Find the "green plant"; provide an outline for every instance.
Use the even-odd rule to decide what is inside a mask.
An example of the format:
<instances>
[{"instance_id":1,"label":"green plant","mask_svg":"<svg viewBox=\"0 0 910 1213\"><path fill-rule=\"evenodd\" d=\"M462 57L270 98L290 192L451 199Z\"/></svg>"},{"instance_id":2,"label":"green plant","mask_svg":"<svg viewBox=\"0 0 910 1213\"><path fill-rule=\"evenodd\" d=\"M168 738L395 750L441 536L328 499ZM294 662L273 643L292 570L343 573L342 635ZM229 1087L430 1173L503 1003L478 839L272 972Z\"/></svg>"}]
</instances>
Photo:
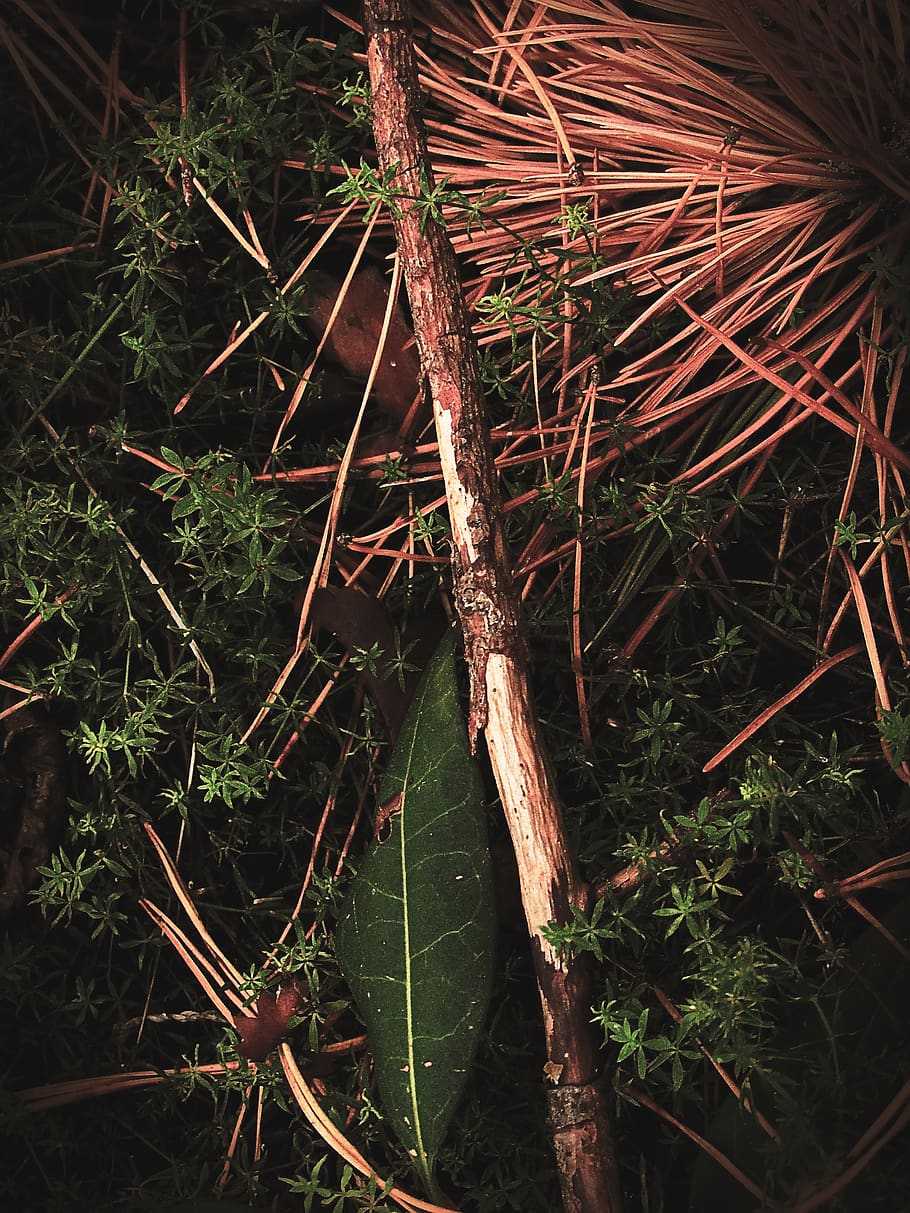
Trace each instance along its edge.
<instances>
[{"instance_id":1,"label":"green plant","mask_svg":"<svg viewBox=\"0 0 910 1213\"><path fill-rule=\"evenodd\" d=\"M707 10L680 0L632 14L594 2L513 8L495 59L477 7L431 6L422 37L435 183L405 199L376 170L368 134L369 90L352 53L359 43L334 28L255 28L198 4L126 12L120 36L90 13L18 6L4 29L3 82L12 155L0 209L5 473L0 504L4 704L45 697L67 753L68 823L2 942L5 1128L16 1149L2 1181L8 1202L36 1208L157 1208L218 1193L271 1209L395 1207L302 1120L278 1065L244 1055L235 1018L295 982L295 1010L278 1023L332 1118L382 1176L406 1187L414 1177L367 1071L361 1025L334 956L334 928L366 845L396 716L447 602L449 531L430 434L409 445L377 429L346 469L340 462L359 393L312 361L310 252L344 207L383 258L389 208L415 205L454 235L473 304L516 581L524 597L540 718L591 901L546 938L593 965L599 1057L614 1082L628 1208L757 1208L756 1186L785 1208L823 1192L829 1209L892 1204L903 1183L900 1141L864 1140L910 1063L902 1020L906 976L907 692L900 601L906 590L901 391L906 352L906 162L900 150L902 79L884 12L806 10L820 77L843 64L852 87L823 97L785 43L794 16L778 3ZM442 1185L465 1210L553 1210L557 1196L537 1075L542 1065L533 973L517 908L504 910L490 1016L438 1164ZM326 621L310 635L307 595L325 585L353 587L382 608L351 644ZM161 931L192 926L197 915L212 943L195 975ZM10 738L0 771L5 798L16 806L28 782ZM739 1175L729 1192L686 1131L698 1132ZM489 817L495 855L507 848L495 805ZM513 905L506 862L497 876L503 906ZM186 885L172 880L147 824Z\"/></svg>"}]
</instances>

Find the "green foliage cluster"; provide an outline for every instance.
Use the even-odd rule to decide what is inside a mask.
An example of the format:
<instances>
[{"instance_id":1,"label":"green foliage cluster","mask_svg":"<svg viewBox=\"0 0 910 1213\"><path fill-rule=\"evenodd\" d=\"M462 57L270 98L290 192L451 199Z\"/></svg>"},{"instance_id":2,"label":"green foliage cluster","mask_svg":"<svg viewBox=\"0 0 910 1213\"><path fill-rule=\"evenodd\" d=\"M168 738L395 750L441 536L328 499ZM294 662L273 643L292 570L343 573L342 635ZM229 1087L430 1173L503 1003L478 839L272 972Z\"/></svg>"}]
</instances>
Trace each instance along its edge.
<instances>
[{"instance_id":1,"label":"green foliage cluster","mask_svg":"<svg viewBox=\"0 0 910 1213\"><path fill-rule=\"evenodd\" d=\"M905 848L910 798L876 745L878 732L890 745L894 762L905 754L906 701L876 722L869 711L872 678L857 662L774 717L715 773L701 771L725 742L797 681L794 669L812 669L825 547L844 533L836 528L838 462L823 448L810 445L774 472L738 511L735 536L725 535L722 577L684 578L691 553L738 497L735 482L695 499L657 491L659 476L643 468L640 484L600 485L591 504L639 518L623 545L612 541L601 580L592 560L583 607L591 662L593 750L585 751L568 723L575 694L569 670L564 671L560 697L554 671L548 667L543 708L592 893L590 907L546 934L567 953L592 955L602 993L593 1015L616 1066L616 1090L633 1105L640 1090L728 1152L773 1200L786 1200L809 1175L832 1175L872 1118L881 1090L895 1091L894 1073L907 1059L899 1025L903 981L882 981L882 938L840 902L812 897L826 879L806 864L807 852L828 872L856 872ZM669 1137L642 1145L642 1173L668 1208L754 1210L755 1200L703 1160L695 1168L701 1185L689 1194L669 1180ZM734 1076L744 1092L781 1130L787 1148L777 1148L760 1133L734 1148L725 1136L738 1100L704 1095L708 1056ZM631 663L617 666L614 650L636 629L641 612L678 577L683 590ZM799 580L782 585L776 541L793 484L813 485L812 499L800 501L798 529L790 534ZM856 1182L836 1209L890 1190L901 1165L897 1152L881 1170ZM906 898L893 886L862 895L906 940ZM538 613L539 654L553 641L560 606ZM858 1001L881 1034L874 1047L855 1017ZM892 949L886 968L902 970L900 954Z\"/></svg>"},{"instance_id":2,"label":"green foliage cluster","mask_svg":"<svg viewBox=\"0 0 910 1213\"><path fill-rule=\"evenodd\" d=\"M205 1074L202 1062L238 1059L236 1034L222 1024L172 1018L205 1007L202 992L138 906L141 896L177 913L143 827L151 821L179 862L199 911L254 993L266 983L265 955L303 982L308 998L293 1038L304 1050L357 1031L331 941L349 868L335 879L351 819L369 795L387 741L372 704L358 697L358 675L380 656L365 648L349 663L325 633L317 636L255 734L244 736L295 645L295 591L312 570L326 505L323 491L265 477L347 436L306 422L268 462L285 403L266 367L294 381L312 356L303 293L277 290L313 242L328 189L344 177L343 197L380 198L384 182L344 166L368 161L365 88L349 44L256 26L191 4L187 38L197 59L190 104L182 111L172 65L179 5L126 14L119 69L137 96L105 138L76 105L50 123L9 58L1 62L13 153L0 202L0 261L11 262L66 243L78 250L6 269L0 328L4 402L3 485L0 491L0 620L8 642L35 616L41 625L4 668L3 679L49 699L69 750L69 825L32 899L1 940L2 1113L15 1158L0 1177L2 1199L34 1209L156 1209L213 1193L248 1088L263 1095L260 1158L251 1131L240 1133L225 1194L269 1209L389 1209L306 1129L275 1071ZM910 689L892 669L895 706L875 721L873 679L860 661L845 663L757 733L718 772L702 773L711 756L814 665L830 545L855 553L873 538L896 544L898 523L877 526L874 486L860 487L846 522L838 514L850 445L829 446L823 423L779 451L756 486L733 474L694 497L674 482L707 442L727 441L721 409L713 428L682 452L668 442L630 448L612 477L596 482L579 511L576 483L540 462L515 463L503 474L504 493L532 504L506 516L514 546L545 524L557 543L581 535L585 550L581 628L593 746L582 745L566 624L573 608L569 578L527 599L542 722L592 903L549 937L568 952L591 954L606 1078L614 1080L629 1208L686 1209L693 1173L703 1192L721 1191L691 1145L638 1110L636 1089L730 1150L726 1093L707 1057L724 1066L778 1126L785 1148L749 1142L737 1157L778 1198L837 1167L910 1060L899 1018L901 984L880 979L896 962L836 896L821 901L807 855L840 877L907 849L910 800L878 746L882 735L896 764L910 753ZM492 1013L455 1127L439 1155L440 1175L467 1211L545 1213L557 1204L540 1095L541 1042L532 966L514 913L503 920ZM552 338L565 322L561 305L542 289L539 307L515 300L525 284L580 269L577 246L555 261L516 239L515 277L480 301L480 316L509 330L512 343L482 356L492 415L533 425L533 408L519 386L531 333ZM384 1173L409 1174L356 1059L342 1058L328 1080L327 1106ZM28 1114L13 1092L85 1076L186 1066L191 1072L155 1087ZM580 352L601 354L632 304L600 282L573 289ZM188 208L178 182L185 163L238 222L245 206L268 228L270 269L248 254L199 198ZM390 460L383 483L355 482L343 525L396 506L407 464ZM893 1198L902 1160L886 1150L840 1208ZM388 598L400 630L438 594L438 573L419 571ZM337 799L291 944L273 945L296 901L327 798ZM200 379L231 331L266 310L268 319L221 369ZM647 611L674 585L679 592L630 661L616 659ZM905 935L906 903L895 884L870 894L869 905ZM416 493L420 539L445 544L446 520ZM423 200L428 216L471 206L445 183ZM581 204L555 219L583 238L590 220ZM101 55L110 53L112 26L85 23ZM607 402L596 417L622 440L624 422ZM312 722L296 732L326 681L336 684ZM99 190L95 168L113 187L103 230ZM64 76L68 65L48 40L40 49ZM20 12L12 28L32 41L36 30ZM294 753L276 774L275 760L296 733ZM197 383L181 415L173 406Z\"/></svg>"},{"instance_id":3,"label":"green foliage cluster","mask_svg":"<svg viewBox=\"0 0 910 1213\"><path fill-rule=\"evenodd\" d=\"M219 19L203 4L191 11L186 38L196 69L191 106L181 115L174 65L180 5L125 16L120 71L143 99L126 108L115 138L100 139L75 108L59 126L47 123L8 57L1 62L14 147L2 202L0 261L15 261L64 244L81 246L69 256L21 263L5 271L2 328L5 472L0 499L0 613L7 642L36 616L41 626L2 675L10 685L47 697L68 749L68 827L27 909L4 933L0 1008L7 1136L14 1146L1 1180L2 1203L39 1209L154 1208L212 1192L250 1074L217 1079L191 1069L197 1060L237 1059L235 1035L218 1023L172 1021L172 1013L209 1009L199 988L138 906L140 895L174 912L174 902L142 827L151 820L180 858L200 910L220 944L258 989L263 963L297 898L323 802L336 789L335 761L350 737L353 672L340 672L338 650L326 639L312 645L295 682L248 743L241 738L294 646L296 587L311 565L314 497L258 480L283 408L262 359L287 376L300 375L312 346L302 334L302 296L277 291L313 240L300 212L316 213L329 185L328 167L357 152L364 134L342 109L346 81L357 76L347 40L334 50L309 35ZM245 1199L284 1192L287 1181L316 1169L325 1153L288 1111L286 1092L261 1074L268 1162L253 1162L251 1142L242 1137L228 1189ZM303 980L311 996L298 1031L310 1048L342 995L329 943L338 898L328 870L318 869L301 916L314 935L276 953L280 968ZM151 1089L32 1115L18 1108L12 1091L94 1075L185 1066L190 1075ZM181 158L238 221L243 206L270 224L271 271L253 261L200 198L188 208L178 185ZM264 309L269 318L225 372L203 379L182 419L174 405L222 348L231 329ZM365 718L358 725L340 801L351 811L362 793L378 737ZM278 775L274 761L326 678L338 677L336 696ZM97 226L100 196L90 185L95 167L113 187L104 230ZM99 52L109 55L117 24L85 22ZM49 57L54 50L21 14L14 30ZM4 773L5 812L14 813L21 788ZM172 469L157 475L134 451L149 453ZM280 166L288 157L308 167L292 173ZM324 95L297 87L317 80Z\"/></svg>"}]
</instances>

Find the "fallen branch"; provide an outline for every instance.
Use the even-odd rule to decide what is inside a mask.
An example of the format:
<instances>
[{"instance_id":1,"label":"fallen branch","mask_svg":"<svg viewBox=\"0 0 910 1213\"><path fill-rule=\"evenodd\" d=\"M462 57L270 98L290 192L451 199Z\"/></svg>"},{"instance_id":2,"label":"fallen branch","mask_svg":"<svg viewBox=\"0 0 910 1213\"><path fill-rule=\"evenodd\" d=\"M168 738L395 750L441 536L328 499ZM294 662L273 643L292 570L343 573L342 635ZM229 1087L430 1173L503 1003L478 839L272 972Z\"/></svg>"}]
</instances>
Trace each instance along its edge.
<instances>
[{"instance_id":1,"label":"fallen branch","mask_svg":"<svg viewBox=\"0 0 910 1213\"><path fill-rule=\"evenodd\" d=\"M410 203L434 188L425 133L418 115L421 108L407 0L365 0L364 19L372 94L372 120L380 170L398 202L392 215L424 374L431 395L452 531L455 602L463 631L470 679L469 731L473 744L483 730L514 847L542 1005L546 1041L549 1114L566 1213L619 1213L620 1194L607 1091L595 1081L595 1052L589 1020L589 978L585 959L566 960L541 936L547 922L569 923L573 906L584 906L587 897L567 842L562 815L532 702L523 624L501 525L501 510L477 357L452 247L444 229L425 208Z\"/></svg>"}]
</instances>

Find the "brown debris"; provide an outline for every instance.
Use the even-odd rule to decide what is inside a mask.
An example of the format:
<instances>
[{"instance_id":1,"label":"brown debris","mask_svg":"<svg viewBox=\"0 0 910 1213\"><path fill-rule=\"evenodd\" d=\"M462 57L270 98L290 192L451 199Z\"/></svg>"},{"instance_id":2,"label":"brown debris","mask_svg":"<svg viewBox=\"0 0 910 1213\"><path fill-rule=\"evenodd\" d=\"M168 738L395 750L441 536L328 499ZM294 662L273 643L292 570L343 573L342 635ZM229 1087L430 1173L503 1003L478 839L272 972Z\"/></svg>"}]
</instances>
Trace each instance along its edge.
<instances>
[{"instance_id":1,"label":"brown debris","mask_svg":"<svg viewBox=\"0 0 910 1213\"><path fill-rule=\"evenodd\" d=\"M367 380L379 342L388 298L388 284L376 268L368 266L355 274L348 286L338 314L327 336L326 349L330 356L359 383ZM395 421L399 432L403 431L412 406L420 393L420 364L413 336L401 307L395 305L382 357L373 383L372 396L378 406ZM342 286L339 280L321 271L309 271L306 301L309 311L305 322L312 332L320 338L325 331Z\"/></svg>"},{"instance_id":2,"label":"brown debris","mask_svg":"<svg viewBox=\"0 0 910 1213\"><path fill-rule=\"evenodd\" d=\"M256 1000L256 1011L251 1014L238 1013L234 1015L234 1026L240 1037L238 1048L240 1055L250 1060L262 1061L274 1050L287 1034L290 1020L302 1007L304 1000L298 983L293 982L278 989L277 994L261 993Z\"/></svg>"},{"instance_id":3,"label":"brown debris","mask_svg":"<svg viewBox=\"0 0 910 1213\"><path fill-rule=\"evenodd\" d=\"M38 881L37 868L46 864L60 837L66 817L65 781L65 750L60 732L47 711L37 706L24 706L0 722L2 737L3 804L0 808L0 920L4 920L24 903L26 894Z\"/></svg>"}]
</instances>

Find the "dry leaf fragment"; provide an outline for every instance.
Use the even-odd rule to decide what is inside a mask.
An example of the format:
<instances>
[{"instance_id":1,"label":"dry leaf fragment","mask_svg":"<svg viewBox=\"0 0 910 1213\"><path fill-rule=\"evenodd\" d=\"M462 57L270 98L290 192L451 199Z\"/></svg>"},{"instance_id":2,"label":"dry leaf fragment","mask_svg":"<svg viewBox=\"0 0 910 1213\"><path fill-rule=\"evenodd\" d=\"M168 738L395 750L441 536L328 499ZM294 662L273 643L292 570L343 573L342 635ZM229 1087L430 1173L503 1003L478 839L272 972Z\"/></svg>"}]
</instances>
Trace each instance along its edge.
<instances>
[{"instance_id":1,"label":"dry leaf fragment","mask_svg":"<svg viewBox=\"0 0 910 1213\"><path fill-rule=\"evenodd\" d=\"M328 337L325 349L353 377L363 382L368 378L381 333L388 296L388 286L377 269L368 266L354 275ZM400 430L420 390L421 375L419 357L412 332L400 307L396 306L391 321L381 362L374 379L372 395L379 407L393 418ZM306 320L307 326L320 337L324 332L342 284L330 275L314 270L309 275L306 302L310 310Z\"/></svg>"},{"instance_id":2,"label":"dry leaf fragment","mask_svg":"<svg viewBox=\"0 0 910 1213\"><path fill-rule=\"evenodd\" d=\"M293 982L278 989L277 995L263 993L258 996L256 1003L257 1011L252 1014L238 1012L233 1016L234 1026L240 1038L238 1050L241 1056L254 1061L264 1060L278 1045L287 1034L289 1021L302 1007L304 999L298 983Z\"/></svg>"}]
</instances>

